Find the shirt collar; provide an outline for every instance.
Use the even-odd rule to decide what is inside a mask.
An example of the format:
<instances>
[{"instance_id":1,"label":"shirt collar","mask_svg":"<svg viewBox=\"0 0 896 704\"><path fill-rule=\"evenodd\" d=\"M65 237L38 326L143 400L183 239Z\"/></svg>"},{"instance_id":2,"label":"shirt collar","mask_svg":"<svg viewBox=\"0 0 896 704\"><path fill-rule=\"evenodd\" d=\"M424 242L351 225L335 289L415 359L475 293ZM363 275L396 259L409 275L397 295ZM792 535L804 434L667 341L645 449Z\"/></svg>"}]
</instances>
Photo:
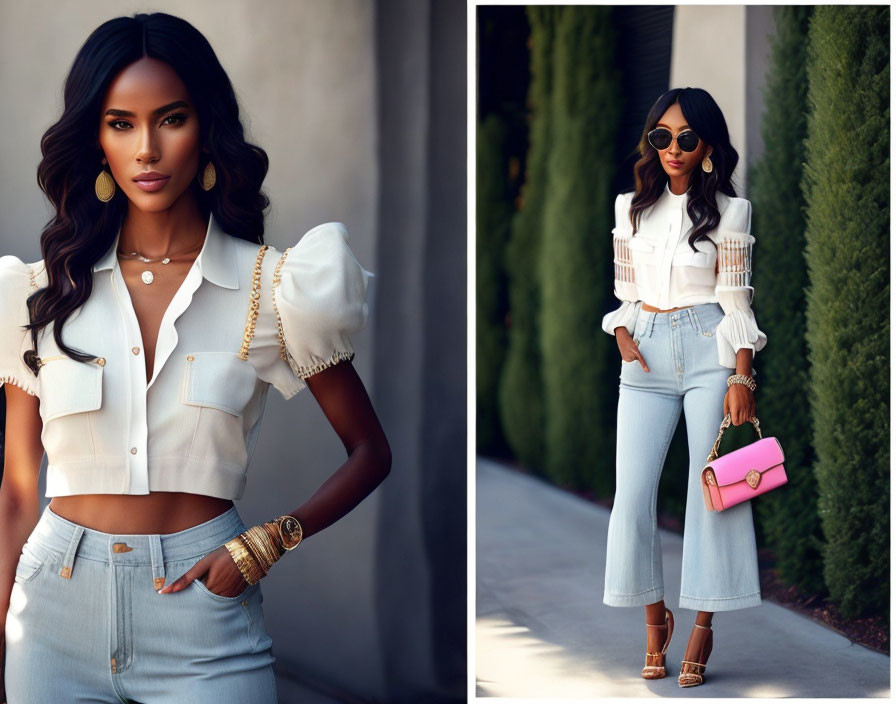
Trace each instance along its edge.
<instances>
[{"instance_id":1,"label":"shirt collar","mask_svg":"<svg viewBox=\"0 0 896 704\"><path fill-rule=\"evenodd\" d=\"M236 245L232 236L223 231L212 213L210 214L206 237L202 248L195 261L204 278L217 285L231 289L239 289L238 269ZM112 246L93 267L94 272L113 268L117 263L117 252L120 233L120 227Z\"/></svg>"},{"instance_id":2,"label":"shirt collar","mask_svg":"<svg viewBox=\"0 0 896 704\"><path fill-rule=\"evenodd\" d=\"M670 191L668 180L665 185L664 194L669 201L673 204L680 205L687 201L688 194L690 191L690 187L682 194L675 194Z\"/></svg>"}]
</instances>

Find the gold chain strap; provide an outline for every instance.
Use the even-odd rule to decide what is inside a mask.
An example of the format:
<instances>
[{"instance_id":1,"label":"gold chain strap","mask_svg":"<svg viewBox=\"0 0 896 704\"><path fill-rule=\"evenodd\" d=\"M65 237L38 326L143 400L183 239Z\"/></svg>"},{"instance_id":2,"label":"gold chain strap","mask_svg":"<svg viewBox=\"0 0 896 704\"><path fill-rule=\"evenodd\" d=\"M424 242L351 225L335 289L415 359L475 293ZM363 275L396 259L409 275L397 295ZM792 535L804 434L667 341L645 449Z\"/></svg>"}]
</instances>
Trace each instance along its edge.
<instances>
[{"instance_id":1,"label":"gold chain strap","mask_svg":"<svg viewBox=\"0 0 896 704\"><path fill-rule=\"evenodd\" d=\"M285 361L289 362L289 353L285 343L281 319L278 308L277 308L275 291L280 282L280 272L281 268L284 263L291 248L287 248L283 253L276 265L274 270L271 294L277 323L278 333L278 339L280 347L280 357Z\"/></svg>"},{"instance_id":2,"label":"gold chain strap","mask_svg":"<svg viewBox=\"0 0 896 704\"><path fill-rule=\"evenodd\" d=\"M714 461L718 458L718 451L724 431L731 425L731 417L728 413L723 419L720 427L718 436L707 459L707 464ZM758 417L754 416L750 420L754 427L760 439L762 438Z\"/></svg>"},{"instance_id":3,"label":"gold chain strap","mask_svg":"<svg viewBox=\"0 0 896 704\"><path fill-rule=\"evenodd\" d=\"M260 295L260 286L263 260L269 245L263 245L259 250L256 259L253 272L253 276L252 287L250 295L250 304L239 357L244 360L248 360L249 349L255 333L255 327L259 311Z\"/></svg>"}]
</instances>

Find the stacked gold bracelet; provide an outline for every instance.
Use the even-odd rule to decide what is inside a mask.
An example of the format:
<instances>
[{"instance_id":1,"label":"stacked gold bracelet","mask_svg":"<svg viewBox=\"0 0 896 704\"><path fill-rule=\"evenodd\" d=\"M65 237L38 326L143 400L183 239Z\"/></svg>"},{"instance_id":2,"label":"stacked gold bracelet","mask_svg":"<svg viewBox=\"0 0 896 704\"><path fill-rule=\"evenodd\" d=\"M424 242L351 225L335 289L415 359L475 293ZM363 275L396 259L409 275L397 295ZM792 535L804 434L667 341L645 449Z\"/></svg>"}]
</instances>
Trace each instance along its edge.
<instances>
[{"instance_id":1,"label":"stacked gold bracelet","mask_svg":"<svg viewBox=\"0 0 896 704\"><path fill-rule=\"evenodd\" d=\"M727 382L727 386L729 387L733 384L738 383L747 386L751 391L755 391L757 387L755 380L752 376L740 374L735 374L728 377Z\"/></svg>"},{"instance_id":2,"label":"stacked gold bracelet","mask_svg":"<svg viewBox=\"0 0 896 704\"><path fill-rule=\"evenodd\" d=\"M302 535L301 526L292 515L284 515L277 519L251 527L225 544L239 570L249 584L254 584L267 574L272 566L286 551L294 548L301 540ZM289 542L285 544L281 528L285 520L290 527Z\"/></svg>"}]
</instances>

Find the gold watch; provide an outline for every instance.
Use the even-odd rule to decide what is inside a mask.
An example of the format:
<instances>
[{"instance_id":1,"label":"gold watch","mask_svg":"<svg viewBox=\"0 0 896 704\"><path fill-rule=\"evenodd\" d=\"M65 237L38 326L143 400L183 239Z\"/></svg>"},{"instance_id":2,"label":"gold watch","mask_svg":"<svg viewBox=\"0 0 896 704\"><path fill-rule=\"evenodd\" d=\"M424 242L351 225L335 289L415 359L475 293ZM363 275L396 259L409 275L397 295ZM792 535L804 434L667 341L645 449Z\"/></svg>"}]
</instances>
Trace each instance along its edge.
<instances>
[{"instance_id":1,"label":"gold watch","mask_svg":"<svg viewBox=\"0 0 896 704\"><path fill-rule=\"evenodd\" d=\"M301 524L294 516L287 514L271 521L277 526L281 544L285 551L290 551L299 545L303 538L303 532Z\"/></svg>"}]
</instances>

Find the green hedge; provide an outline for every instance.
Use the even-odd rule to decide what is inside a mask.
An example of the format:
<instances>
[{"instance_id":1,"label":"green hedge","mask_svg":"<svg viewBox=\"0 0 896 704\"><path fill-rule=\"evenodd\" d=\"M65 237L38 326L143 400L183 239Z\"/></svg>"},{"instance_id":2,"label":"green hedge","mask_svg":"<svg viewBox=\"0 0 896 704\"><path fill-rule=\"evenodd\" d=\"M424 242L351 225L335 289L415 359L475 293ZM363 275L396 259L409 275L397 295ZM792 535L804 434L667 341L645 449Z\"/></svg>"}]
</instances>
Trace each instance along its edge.
<instances>
[{"instance_id":1,"label":"green hedge","mask_svg":"<svg viewBox=\"0 0 896 704\"><path fill-rule=\"evenodd\" d=\"M809 28L808 98L810 108L803 189L808 208L806 256L810 280L807 326L811 368L809 381L821 521L826 543L824 550L824 576L831 594L847 617L889 612L889 192L889 6L817 6ZM791 317L795 311L782 308L781 313Z\"/></svg>"},{"instance_id":2,"label":"green hedge","mask_svg":"<svg viewBox=\"0 0 896 704\"><path fill-rule=\"evenodd\" d=\"M603 304L612 289L612 251L613 201L612 184L616 155L608 146L615 144L622 107L618 73L614 58L614 40L610 6L566 6L561 9L554 42L551 107L552 140L547 169L547 190L540 270L542 294L539 322L545 384L547 468L550 477L559 484L593 488L599 496L610 496L615 467L612 451L615 429L607 410L607 395L616 391L606 385L608 364L618 365L618 355L608 344L600 327Z\"/></svg>"},{"instance_id":3,"label":"green hedge","mask_svg":"<svg viewBox=\"0 0 896 704\"><path fill-rule=\"evenodd\" d=\"M757 239L754 251L754 311L760 327L768 335L769 345L755 357L758 375L757 410L764 433L778 438L785 450L788 485L755 501L758 528L775 553L777 566L783 579L814 593L825 593L821 554L823 540L818 512L818 488L813 469L812 424L808 397L809 371L806 347L806 289L810 283L804 255L806 240L805 202L800 188L805 151L808 79L806 72L808 29L813 6L779 6L773 9L777 31L771 46L770 62L764 93L766 111L760 123L765 152L750 172L750 198L754 206L753 233Z\"/></svg>"},{"instance_id":4,"label":"green hedge","mask_svg":"<svg viewBox=\"0 0 896 704\"><path fill-rule=\"evenodd\" d=\"M545 431L544 386L538 324L541 296L538 278L538 267L544 223L544 205L547 193L547 160L551 145L551 123L548 112L550 105L553 38L560 8L545 6L529 6L526 11L531 28L530 45L531 82L528 96L529 120L529 148L526 160L525 180L519 202L519 208L514 216L505 260L508 279L510 314L507 357L500 380L499 402L502 427L508 442L516 457L522 464L543 475L545 466Z\"/></svg>"},{"instance_id":5,"label":"green hedge","mask_svg":"<svg viewBox=\"0 0 896 704\"><path fill-rule=\"evenodd\" d=\"M496 115L488 115L477 128L476 277L476 398L477 451L491 454L505 454L506 444L500 426L497 397L498 385L506 351L507 339L505 319L507 308L507 286L502 259L509 233L512 210L508 195L508 183L505 153L506 131L502 121Z\"/></svg>"}]
</instances>

